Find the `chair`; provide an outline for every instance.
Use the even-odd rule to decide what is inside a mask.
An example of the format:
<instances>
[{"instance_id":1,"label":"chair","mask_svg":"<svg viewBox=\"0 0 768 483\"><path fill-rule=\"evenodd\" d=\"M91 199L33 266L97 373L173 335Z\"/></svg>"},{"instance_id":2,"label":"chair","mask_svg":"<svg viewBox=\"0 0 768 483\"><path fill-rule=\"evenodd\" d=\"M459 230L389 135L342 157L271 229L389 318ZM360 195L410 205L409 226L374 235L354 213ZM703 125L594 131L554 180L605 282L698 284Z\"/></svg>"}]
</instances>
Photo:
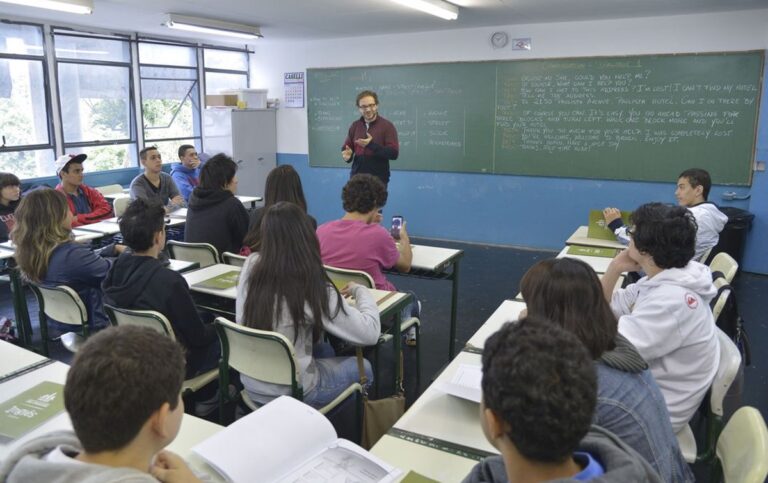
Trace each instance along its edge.
<instances>
[{"instance_id":1,"label":"chair","mask_svg":"<svg viewBox=\"0 0 768 483\"><path fill-rule=\"evenodd\" d=\"M170 258L175 259L194 262L198 262L201 268L219 263L219 256L217 250L213 245L206 243L192 243L173 240L169 240L166 245L170 255Z\"/></svg>"},{"instance_id":2,"label":"chair","mask_svg":"<svg viewBox=\"0 0 768 483\"><path fill-rule=\"evenodd\" d=\"M76 291L69 286L63 285L52 287L45 287L36 283L29 283L38 301L39 309L39 319L43 348L43 355L49 356L48 341L48 318L64 324L73 326L73 330L79 330L80 334L72 332L63 334L60 339L64 346L72 352L76 352L89 333L87 309Z\"/></svg>"},{"instance_id":3,"label":"chair","mask_svg":"<svg viewBox=\"0 0 768 483\"><path fill-rule=\"evenodd\" d=\"M97 189L102 195L106 195L123 193L123 187L119 184L112 184L110 185L95 187L96 191Z\"/></svg>"},{"instance_id":4,"label":"chair","mask_svg":"<svg viewBox=\"0 0 768 483\"><path fill-rule=\"evenodd\" d=\"M255 329L236 324L222 317L217 317L214 323L221 342L220 385L220 420L224 424L224 405L229 398L228 389L229 368L237 370L240 374L269 383L284 385L291 388L291 396L299 400L303 400L304 390L300 382L299 365L294 347L290 340L280 333ZM357 398L358 422L362 419L362 386L358 383L353 383L330 403L318 410L325 415L354 393L360 393ZM247 391L243 390L240 395L246 406L252 410L258 409L259 405L248 396Z\"/></svg>"},{"instance_id":5,"label":"chair","mask_svg":"<svg viewBox=\"0 0 768 483\"><path fill-rule=\"evenodd\" d=\"M156 311L148 310L138 310L124 309L105 304L104 309L113 325L131 325L150 328L160 333L169 337L173 340L176 340L175 334L169 320L162 314ZM213 369L209 371L184 381L182 385L182 395L185 396L197 391L218 378L218 369Z\"/></svg>"},{"instance_id":6,"label":"chair","mask_svg":"<svg viewBox=\"0 0 768 483\"><path fill-rule=\"evenodd\" d=\"M129 198L117 198L113 200L113 210L116 217L122 216L125 211L132 200Z\"/></svg>"},{"instance_id":7,"label":"chair","mask_svg":"<svg viewBox=\"0 0 768 483\"><path fill-rule=\"evenodd\" d=\"M725 481L725 483L763 483L768 475L768 429L764 420L757 408L746 406L735 412L723 430L717 442L716 453L719 464L716 468L716 473L710 481L715 482Z\"/></svg>"},{"instance_id":8,"label":"chair","mask_svg":"<svg viewBox=\"0 0 768 483\"><path fill-rule=\"evenodd\" d=\"M697 451L697 444L690 425L686 425L677 435L678 442L683 456L688 463L701 462L712 462L715 457L715 446L719 435L723 428L723 402L727 393L737 374L741 363L741 354L734 342L720 329L716 327L716 335L718 339L720 350L719 367L708 393L709 403L704 411L704 416L706 423L706 432L703 451Z\"/></svg>"},{"instance_id":9,"label":"chair","mask_svg":"<svg viewBox=\"0 0 768 483\"><path fill-rule=\"evenodd\" d=\"M732 290L728 288L722 291L718 297L713 307L712 306L713 317L716 323L717 323L719 317L726 304L728 299L732 294ZM720 288L718 283L716 281L715 285Z\"/></svg>"},{"instance_id":10,"label":"chair","mask_svg":"<svg viewBox=\"0 0 768 483\"><path fill-rule=\"evenodd\" d=\"M247 257L229 252L223 252L221 256L224 264L232 265L234 266L243 267L244 264Z\"/></svg>"},{"instance_id":11,"label":"chair","mask_svg":"<svg viewBox=\"0 0 768 483\"><path fill-rule=\"evenodd\" d=\"M375 289L375 284L371 276L366 272L358 270L346 269L324 265L327 274L336 287L340 290L350 282L354 282L371 289ZM417 317L411 317L401 322L400 329L401 334L406 333L411 327L415 327L417 340L419 339L420 321ZM378 346L391 340L393 337L391 333L386 332L380 335L374 356L375 359L374 364L378 372ZM420 386L420 349L418 344L416 347L416 376L417 392ZM376 385L380 379L377 373L375 380Z\"/></svg>"},{"instance_id":12,"label":"chair","mask_svg":"<svg viewBox=\"0 0 768 483\"><path fill-rule=\"evenodd\" d=\"M739 266L735 259L723 251L715 255L709 265L712 272L718 271L722 273L729 284L732 282L738 270Z\"/></svg>"},{"instance_id":13,"label":"chair","mask_svg":"<svg viewBox=\"0 0 768 483\"><path fill-rule=\"evenodd\" d=\"M701 256L695 261L697 261L703 264L706 264L711 254L714 247L711 247L701 254Z\"/></svg>"}]
</instances>

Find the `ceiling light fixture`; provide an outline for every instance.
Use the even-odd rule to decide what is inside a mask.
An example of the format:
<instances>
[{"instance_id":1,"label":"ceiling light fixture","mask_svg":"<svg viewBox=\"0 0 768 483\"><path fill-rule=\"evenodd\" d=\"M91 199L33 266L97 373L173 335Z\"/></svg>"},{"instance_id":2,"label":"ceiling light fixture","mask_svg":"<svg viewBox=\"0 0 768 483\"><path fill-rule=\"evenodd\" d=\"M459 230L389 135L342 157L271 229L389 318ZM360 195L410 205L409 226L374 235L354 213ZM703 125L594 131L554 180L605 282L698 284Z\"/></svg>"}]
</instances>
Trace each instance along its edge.
<instances>
[{"instance_id":1,"label":"ceiling light fixture","mask_svg":"<svg viewBox=\"0 0 768 483\"><path fill-rule=\"evenodd\" d=\"M180 30L224 36L250 40L262 38L259 27L255 26L201 18L185 16L174 14L168 14L168 20L163 24L167 27Z\"/></svg>"},{"instance_id":2,"label":"ceiling light fixture","mask_svg":"<svg viewBox=\"0 0 768 483\"><path fill-rule=\"evenodd\" d=\"M18 5L34 7L79 14L91 14L93 10L93 0L0 0L4 3L9 3Z\"/></svg>"},{"instance_id":3,"label":"ceiling light fixture","mask_svg":"<svg viewBox=\"0 0 768 483\"><path fill-rule=\"evenodd\" d=\"M396 3L428 13L446 20L456 20L458 16L459 7L443 0L392 0Z\"/></svg>"}]
</instances>

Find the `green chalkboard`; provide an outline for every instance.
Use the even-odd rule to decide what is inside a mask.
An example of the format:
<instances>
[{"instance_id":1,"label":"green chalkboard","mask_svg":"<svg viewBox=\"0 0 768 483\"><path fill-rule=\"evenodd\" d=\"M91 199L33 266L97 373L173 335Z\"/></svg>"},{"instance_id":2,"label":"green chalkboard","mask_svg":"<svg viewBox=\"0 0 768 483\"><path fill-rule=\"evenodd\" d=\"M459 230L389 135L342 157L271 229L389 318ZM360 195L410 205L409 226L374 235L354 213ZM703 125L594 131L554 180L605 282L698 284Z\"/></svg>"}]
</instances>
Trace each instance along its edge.
<instances>
[{"instance_id":1,"label":"green chalkboard","mask_svg":"<svg viewBox=\"0 0 768 483\"><path fill-rule=\"evenodd\" d=\"M307 70L309 154L311 166L346 167L339 153L350 123L360 115L353 102L357 93L367 88L379 93L379 113L397 126L400 142L400 157L390 165L395 169L658 181L671 181L684 169L695 166L709 170L716 184L750 184L764 56L763 50L750 52L421 64Z\"/></svg>"}]
</instances>

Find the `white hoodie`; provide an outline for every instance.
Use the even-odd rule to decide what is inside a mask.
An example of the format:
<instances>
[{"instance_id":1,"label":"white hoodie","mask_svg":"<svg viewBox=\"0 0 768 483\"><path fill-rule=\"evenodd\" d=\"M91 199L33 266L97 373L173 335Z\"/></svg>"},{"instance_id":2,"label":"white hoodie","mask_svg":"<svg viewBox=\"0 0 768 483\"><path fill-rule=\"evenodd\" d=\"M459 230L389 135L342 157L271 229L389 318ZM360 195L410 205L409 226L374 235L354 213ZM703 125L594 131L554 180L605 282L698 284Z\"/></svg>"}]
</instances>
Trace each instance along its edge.
<instances>
[{"instance_id":1,"label":"white hoodie","mask_svg":"<svg viewBox=\"0 0 768 483\"><path fill-rule=\"evenodd\" d=\"M714 378L719 364L719 344L716 335L716 328L709 303L716 293L709 267L696 262L689 262L684 268L666 269L652 278L644 277L634 284L613 293L611 307L619 320L619 332L632 342L648 363L665 399L674 431L678 432L691 418L704 397Z\"/></svg>"},{"instance_id":2,"label":"white hoodie","mask_svg":"<svg viewBox=\"0 0 768 483\"><path fill-rule=\"evenodd\" d=\"M698 227L696 238L695 254L693 260L700 261L701 256L708 250L717 245L719 238L719 233L721 232L728 220L727 215L720 211L715 204L708 202L704 202L688 208L695 217Z\"/></svg>"}]
</instances>

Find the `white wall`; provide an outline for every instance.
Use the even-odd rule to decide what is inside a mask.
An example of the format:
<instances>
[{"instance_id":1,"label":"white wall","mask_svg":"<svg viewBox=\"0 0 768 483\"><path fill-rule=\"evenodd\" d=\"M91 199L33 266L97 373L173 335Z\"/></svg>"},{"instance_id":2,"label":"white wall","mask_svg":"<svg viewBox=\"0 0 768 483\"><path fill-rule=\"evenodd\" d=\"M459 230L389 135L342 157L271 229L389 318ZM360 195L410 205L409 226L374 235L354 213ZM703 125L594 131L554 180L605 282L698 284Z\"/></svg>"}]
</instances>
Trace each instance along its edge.
<instances>
[{"instance_id":1,"label":"white wall","mask_svg":"<svg viewBox=\"0 0 768 483\"><path fill-rule=\"evenodd\" d=\"M251 87L269 89L269 97L283 98L282 74L314 67L334 67L413 63L617 55L628 55L685 52L706 52L765 49L768 45L768 9L730 13L559 23L518 25L380 36L343 38L331 40L296 42L271 42L267 40L256 45L252 61ZM281 109L278 115L278 151L284 153L308 153L306 109ZM491 33L500 30L508 32L511 37L531 37L533 50L529 52L515 52L507 48L495 51L488 41Z\"/></svg>"}]
</instances>

